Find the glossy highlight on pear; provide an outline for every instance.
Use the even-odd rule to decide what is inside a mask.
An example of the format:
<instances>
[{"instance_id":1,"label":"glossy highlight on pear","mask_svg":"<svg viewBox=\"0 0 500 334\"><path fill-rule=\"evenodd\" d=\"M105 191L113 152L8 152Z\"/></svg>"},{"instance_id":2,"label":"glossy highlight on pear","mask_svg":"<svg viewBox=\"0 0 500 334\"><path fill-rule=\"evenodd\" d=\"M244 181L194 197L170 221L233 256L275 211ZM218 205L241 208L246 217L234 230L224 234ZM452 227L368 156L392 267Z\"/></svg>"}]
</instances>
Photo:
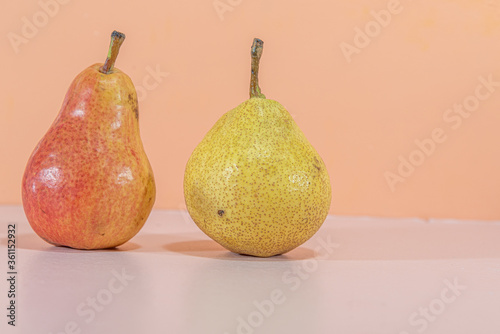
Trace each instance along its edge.
<instances>
[{"instance_id":1,"label":"glossy highlight on pear","mask_svg":"<svg viewBox=\"0 0 500 334\"><path fill-rule=\"evenodd\" d=\"M251 65L250 98L221 117L195 149L187 163L184 178L184 192L187 209L193 220L201 230L214 240L232 252L261 257L267 257L285 253L297 247L309 239L318 231L328 214L331 200L331 190L329 177L325 164L288 112L281 104L264 96L261 91L258 80L259 64L263 48L263 41L255 38L251 50Z\"/></svg>"},{"instance_id":2,"label":"glossy highlight on pear","mask_svg":"<svg viewBox=\"0 0 500 334\"><path fill-rule=\"evenodd\" d=\"M139 131L139 119L137 95L131 78L114 66L119 48L125 37L123 33L113 32L108 56L104 64L94 64L78 74L69 87L60 111L50 128L37 145L27 163L22 182L22 196L25 213L32 228L40 237L51 244L81 249L99 249L117 247L132 238L143 226L154 204L156 192L153 172L143 147Z\"/></svg>"}]
</instances>

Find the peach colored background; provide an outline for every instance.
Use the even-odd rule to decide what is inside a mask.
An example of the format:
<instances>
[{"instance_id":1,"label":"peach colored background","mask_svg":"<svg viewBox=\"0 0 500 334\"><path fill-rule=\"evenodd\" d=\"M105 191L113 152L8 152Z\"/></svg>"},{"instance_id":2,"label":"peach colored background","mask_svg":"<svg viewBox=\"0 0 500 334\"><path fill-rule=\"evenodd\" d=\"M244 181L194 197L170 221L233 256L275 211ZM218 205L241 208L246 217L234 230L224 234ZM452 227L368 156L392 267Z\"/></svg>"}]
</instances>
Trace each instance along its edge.
<instances>
[{"instance_id":1,"label":"peach colored background","mask_svg":"<svg viewBox=\"0 0 500 334\"><path fill-rule=\"evenodd\" d=\"M265 40L260 81L263 93L285 105L303 131L322 156L329 170L333 188L332 213L346 215L403 216L500 219L500 87L493 87L490 95L480 100L479 107L455 129L443 119L446 110L474 95L481 77L500 81L500 1L443 0L399 1L314 1L215 0L194 1L66 1L45 21L38 1L3 1L0 21L2 77L0 84L0 203L19 204L21 176L30 153L55 118L71 80L84 68L105 59L111 30L118 29L127 35L116 65L128 74L143 93L140 105L142 139L156 175L158 193L156 208L184 209L182 187L184 166L192 150L221 115L247 98L250 60L249 51L253 36ZM436 128L446 139L407 176L390 188L385 177L386 172L398 173L399 157L419 157L415 140L429 139ZM33 15L40 26L16 51L9 41L9 33L22 35L23 17L33 23ZM384 28L374 21L371 11L396 10ZM356 29L363 29L372 28L369 45L355 44ZM340 48L342 42L360 46L349 63ZM149 73L157 68L169 75L154 81ZM214 7L218 2L230 9L219 16ZM51 4L56 0L41 0Z\"/></svg>"}]
</instances>

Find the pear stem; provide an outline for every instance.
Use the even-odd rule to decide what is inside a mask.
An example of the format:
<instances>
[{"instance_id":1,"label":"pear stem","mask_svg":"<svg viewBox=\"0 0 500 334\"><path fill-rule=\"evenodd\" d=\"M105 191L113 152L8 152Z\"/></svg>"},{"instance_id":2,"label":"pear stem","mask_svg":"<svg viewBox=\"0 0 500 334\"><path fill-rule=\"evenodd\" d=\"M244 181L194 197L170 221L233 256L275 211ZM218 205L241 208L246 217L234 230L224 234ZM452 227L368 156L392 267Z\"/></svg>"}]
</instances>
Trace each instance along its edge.
<instances>
[{"instance_id":1,"label":"pear stem","mask_svg":"<svg viewBox=\"0 0 500 334\"><path fill-rule=\"evenodd\" d=\"M114 30L111 35L111 39L108 53L107 58L104 64L100 69L100 73L108 74L113 71L114 64L118 55L121 46L125 38L125 34Z\"/></svg>"},{"instance_id":2,"label":"pear stem","mask_svg":"<svg viewBox=\"0 0 500 334\"><path fill-rule=\"evenodd\" d=\"M261 90L258 83L259 64L263 49L263 41L257 38L254 38L253 43L251 49L251 59L252 57L251 66L251 70L250 93L250 98L254 97L261 98L265 98L265 95L261 93Z\"/></svg>"}]
</instances>

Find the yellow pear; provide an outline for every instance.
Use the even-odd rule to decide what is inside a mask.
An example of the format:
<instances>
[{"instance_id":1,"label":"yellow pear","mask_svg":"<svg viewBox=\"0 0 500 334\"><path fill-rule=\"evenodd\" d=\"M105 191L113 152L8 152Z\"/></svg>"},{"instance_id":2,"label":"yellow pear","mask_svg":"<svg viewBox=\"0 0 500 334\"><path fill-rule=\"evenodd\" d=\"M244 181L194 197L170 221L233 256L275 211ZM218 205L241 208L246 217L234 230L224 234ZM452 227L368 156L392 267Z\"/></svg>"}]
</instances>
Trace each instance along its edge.
<instances>
[{"instance_id":1,"label":"yellow pear","mask_svg":"<svg viewBox=\"0 0 500 334\"><path fill-rule=\"evenodd\" d=\"M325 164L284 107L278 102L265 98L258 85L258 68L264 42L255 38L251 50L252 62L250 98L221 117L196 148L187 163L184 179L184 192L187 208L192 219L203 232L227 249L236 253L264 257L285 253L302 244L317 232L328 214L331 200L331 191L329 178Z\"/></svg>"}]
</instances>

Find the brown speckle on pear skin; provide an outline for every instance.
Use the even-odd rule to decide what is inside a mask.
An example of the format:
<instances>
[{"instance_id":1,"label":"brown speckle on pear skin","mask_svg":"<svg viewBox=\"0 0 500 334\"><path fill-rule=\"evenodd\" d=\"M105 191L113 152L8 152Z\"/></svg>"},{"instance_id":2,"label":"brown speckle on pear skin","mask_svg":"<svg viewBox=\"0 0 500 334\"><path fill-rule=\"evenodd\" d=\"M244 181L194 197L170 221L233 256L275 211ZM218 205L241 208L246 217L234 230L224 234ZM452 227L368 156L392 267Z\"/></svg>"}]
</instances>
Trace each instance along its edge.
<instances>
[{"instance_id":1,"label":"brown speckle on pear skin","mask_svg":"<svg viewBox=\"0 0 500 334\"><path fill-rule=\"evenodd\" d=\"M137 101L135 101L132 95L133 94L128 94L128 99L129 103L133 110L136 117L137 120L139 116L138 109Z\"/></svg>"}]
</instances>

